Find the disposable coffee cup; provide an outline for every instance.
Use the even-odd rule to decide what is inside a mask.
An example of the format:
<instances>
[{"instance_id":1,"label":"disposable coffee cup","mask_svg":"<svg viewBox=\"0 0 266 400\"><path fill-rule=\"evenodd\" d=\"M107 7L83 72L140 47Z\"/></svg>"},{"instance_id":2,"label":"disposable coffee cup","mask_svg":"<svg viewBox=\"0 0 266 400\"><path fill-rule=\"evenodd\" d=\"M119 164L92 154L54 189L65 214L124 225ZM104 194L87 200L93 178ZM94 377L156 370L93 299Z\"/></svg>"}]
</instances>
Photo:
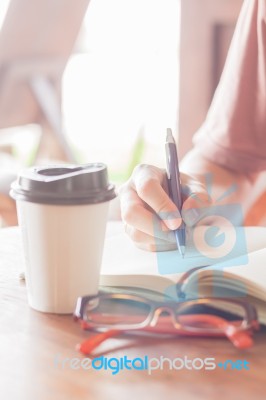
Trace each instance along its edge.
<instances>
[{"instance_id":1,"label":"disposable coffee cup","mask_svg":"<svg viewBox=\"0 0 266 400\"><path fill-rule=\"evenodd\" d=\"M75 307L76 301L79 296L96 294L98 289L102 256L109 202L116 196L114 186L108 181L107 167L101 163L94 163L79 166L75 165L59 165L44 167L33 167L23 171L11 186L10 194L16 200L19 224L21 228L25 261L25 274L29 304L32 308L43 312L67 314L72 313Z\"/></svg>"}]
</instances>

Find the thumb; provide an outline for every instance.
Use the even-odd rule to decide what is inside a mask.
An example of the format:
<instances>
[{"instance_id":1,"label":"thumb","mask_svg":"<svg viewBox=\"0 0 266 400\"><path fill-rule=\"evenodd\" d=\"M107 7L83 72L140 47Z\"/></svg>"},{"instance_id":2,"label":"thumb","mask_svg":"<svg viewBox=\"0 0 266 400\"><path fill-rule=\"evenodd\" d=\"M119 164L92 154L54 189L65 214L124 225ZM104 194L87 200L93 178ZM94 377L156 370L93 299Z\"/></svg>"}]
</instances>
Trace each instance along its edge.
<instances>
[{"instance_id":1,"label":"thumb","mask_svg":"<svg viewBox=\"0 0 266 400\"><path fill-rule=\"evenodd\" d=\"M209 195L205 187L201 182L196 181L192 180L188 182L190 183L184 187L184 193L185 201L184 201L181 214L184 221L187 226L193 226L197 224L201 219L210 213L210 208L212 205L212 200Z\"/></svg>"}]
</instances>

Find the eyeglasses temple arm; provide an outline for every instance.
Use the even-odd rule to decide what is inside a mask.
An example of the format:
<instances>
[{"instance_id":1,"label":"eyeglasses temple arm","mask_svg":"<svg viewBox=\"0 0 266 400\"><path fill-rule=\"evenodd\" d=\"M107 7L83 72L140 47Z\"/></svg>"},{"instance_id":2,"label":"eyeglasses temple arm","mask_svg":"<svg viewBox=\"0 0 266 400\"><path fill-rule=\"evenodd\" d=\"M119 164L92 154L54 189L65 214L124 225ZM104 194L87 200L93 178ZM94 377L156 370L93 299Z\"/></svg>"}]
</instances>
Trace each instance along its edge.
<instances>
[{"instance_id":1,"label":"eyeglasses temple arm","mask_svg":"<svg viewBox=\"0 0 266 400\"><path fill-rule=\"evenodd\" d=\"M202 322L211 323L218 328L222 329L226 337L238 348L242 349L251 347L253 343L253 340L248 332L242 331L237 330L235 326L222 318L214 316L204 315L190 316L181 316L182 321L188 323ZM124 332L123 330L112 329L107 331L100 333L82 342L81 344L77 345L76 349L85 355L89 355L102 343L109 338L115 337Z\"/></svg>"},{"instance_id":2,"label":"eyeglasses temple arm","mask_svg":"<svg viewBox=\"0 0 266 400\"><path fill-rule=\"evenodd\" d=\"M84 341L76 346L76 349L85 355L89 355L90 354L103 342L109 338L111 338L117 336L123 332L124 331L111 329L111 330L96 334L96 335Z\"/></svg>"},{"instance_id":3,"label":"eyeglasses temple arm","mask_svg":"<svg viewBox=\"0 0 266 400\"><path fill-rule=\"evenodd\" d=\"M250 335L247 331L243 331L239 330L231 323L220 317L216 316L211 316L202 314L200 315L195 315L191 316L185 315L180 317L183 319L183 323L186 322L186 323L190 322L193 323L198 322L205 323L210 323L223 331L225 335L234 345L236 347L240 349L248 348L253 345L253 341Z\"/></svg>"}]
</instances>

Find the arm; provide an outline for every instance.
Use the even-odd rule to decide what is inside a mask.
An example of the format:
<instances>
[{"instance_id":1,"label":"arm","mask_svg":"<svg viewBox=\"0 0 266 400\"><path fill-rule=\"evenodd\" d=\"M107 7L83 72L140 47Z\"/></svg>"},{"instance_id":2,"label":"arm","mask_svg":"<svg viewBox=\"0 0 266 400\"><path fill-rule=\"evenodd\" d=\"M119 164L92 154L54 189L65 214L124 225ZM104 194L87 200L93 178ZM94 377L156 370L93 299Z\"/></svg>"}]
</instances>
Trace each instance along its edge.
<instances>
[{"instance_id":1,"label":"arm","mask_svg":"<svg viewBox=\"0 0 266 400\"><path fill-rule=\"evenodd\" d=\"M167 194L166 177L165 171L151 165L139 165L134 171L130 179L120 188L121 216L124 223L126 232L139 248L151 251L164 251L176 248L175 238L172 230L177 229L181 222L180 215ZM184 200L182 212L182 217L188 227L194 226L200 223L202 218L208 216L208 208L212 207L210 215L215 215L215 206L234 204L240 204L244 218L253 201L256 193L253 189L258 174L245 175L222 167L203 157L195 148L186 157L181 164L181 177ZM243 225L242 216L239 214L239 220L234 216L234 222ZM173 215L172 219L159 219L168 213ZM161 222L162 229L156 231L155 227ZM210 189L208 183L208 176L212 179ZM229 207L227 218L231 219ZM229 196L222 197L227 191ZM229 191L232 186L233 190Z\"/></svg>"},{"instance_id":2,"label":"arm","mask_svg":"<svg viewBox=\"0 0 266 400\"><path fill-rule=\"evenodd\" d=\"M216 163L207 158L196 148L192 149L182 161L180 168L182 172L192 175L197 180L201 182L209 194L213 205L220 204L240 204L243 212L243 217L245 217L248 211L258 195L258 190L256 190L256 183L260 173L243 173L227 168ZM239 220L239 224L243 224L243 220Z\"/></svg>"},{"instance_id":3,"label":"arm","mask_svg":"<svg viewBox=\"0 0 266 400\"><path fill-rule=\"evenodd\" d=\"M202 210L215 203L224 204L237 203L242 205L244 215L252 203L256 194L254 188L259 172L266 168L266 0L246 0L243 5L224 71L205 122L194 138L194 148L181 163L181 169L183 173L181 177L185 200L182 212L182 216L188 226L195 225L202 217ZM163 171L155 167L149 166L141 166L134 171L130 180L122 187L120 196L122 216L127 233L138 246L150 250L159 250L155 244L153 224L154 218L160 218L160 213L170 212L178 216L177 211L167 195L165 183L165 175ZM161 221L164 225L164 235L155 240L157 244L160 239L161 250L173 247L174 238L170 230L178 228L180 221L178 217L172 220ZM220 198L233 184L235 190L230 192L230 196ZM211 194L208 185L208 180L212 177ZM187 217L186 210L194 211Z\"/></svg>"}]
</instances>

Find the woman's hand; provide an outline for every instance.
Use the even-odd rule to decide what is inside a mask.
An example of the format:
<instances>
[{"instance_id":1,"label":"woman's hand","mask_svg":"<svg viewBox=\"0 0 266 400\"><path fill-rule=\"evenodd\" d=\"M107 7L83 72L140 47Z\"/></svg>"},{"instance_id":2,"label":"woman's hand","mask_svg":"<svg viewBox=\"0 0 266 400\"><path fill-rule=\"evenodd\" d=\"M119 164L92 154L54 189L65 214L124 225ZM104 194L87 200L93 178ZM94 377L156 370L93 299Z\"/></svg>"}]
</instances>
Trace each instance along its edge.
<instances>
[{"instance_id":1,"label":"woman's hand","mask_svg":"<svg viewBox=\"0 0 266 400\"><path fill-rule=\"evenodd\" d=\"M176 207L168 196L166 175L164 170L148 165L139 165L135 169L131 177L120 189L121 216L127 233L138 247L152 251L162 251L176 248L175 236L173 231L179 227L182 221L181 216ZM240 174L218 165L204 158L197 150L193 149L181 163L181 178L184 203L181 211L182 217L187 227L192 227L201 223L213 224L215 220L215 207L238 204L242 212L238 216L234 215L234 224L243 225L243 218L255 200L258 195L255 186L257 175ZM227 218L231 221L230 206L228 212Z\"/></svg>"},{"instance_id":2,"label":"woman's hand","mask_svg":"<svg viewBox=\"0 0 266 400\"><path fill-rule=\"evenodd\" d=\"M125 231L135 243L139 247L146 250L155 251L161 251L175 249L176 245L175 237L173 230L177 229L182 223L182 218L177 208L168 196L166 175L165 171L154 166L146 165L139 165L135 169L131 177L120 189L121 216L125 226ZM197 223L201 216L200 208L210 205L210 200L204 186L198 179L186 174L181 174L182 188L183 196L185 199L182 210L182 216L186 225L191 226Z\"/></svg>"}]
</instances>

